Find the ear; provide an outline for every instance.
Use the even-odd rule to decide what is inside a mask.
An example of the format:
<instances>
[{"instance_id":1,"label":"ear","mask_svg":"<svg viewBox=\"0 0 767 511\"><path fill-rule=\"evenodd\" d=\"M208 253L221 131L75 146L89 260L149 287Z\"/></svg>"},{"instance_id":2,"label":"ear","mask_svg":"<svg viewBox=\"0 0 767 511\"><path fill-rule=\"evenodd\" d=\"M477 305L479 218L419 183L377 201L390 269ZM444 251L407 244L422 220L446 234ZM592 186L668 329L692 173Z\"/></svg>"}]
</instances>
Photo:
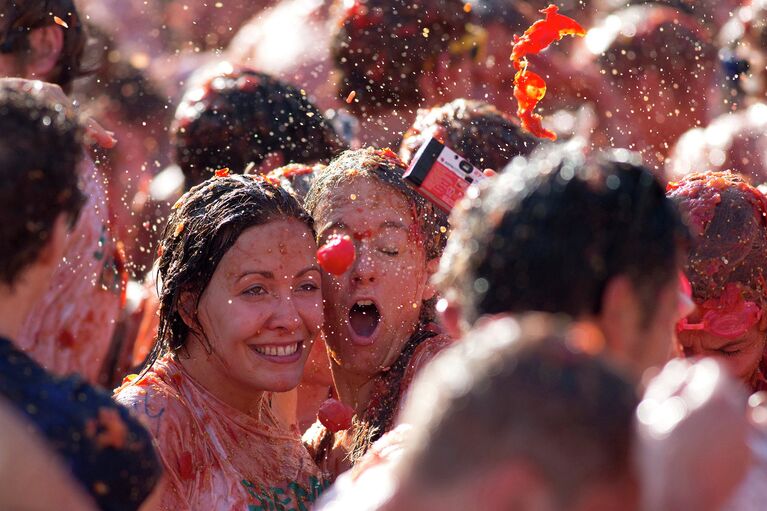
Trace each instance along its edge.
<instances>
[{"instance_id":1,"label":"ear","mask_svg":"<svg viewBox=\"0 0 767 511\"><path fill-rule=\"evenodd\" d=\"M422 299L425 301L430 299L434 297L437 292L435 287L432 282L432 277L438 269L440 260L438 256L427 261L426 268L426 278L424 290Z\"/></svg>"},{"instance_id":2,"label":"ear","mask_svg":"<svg viewBox=\"0 0 767 511\"><path fill-rule=\"evenodd\" d=\"M51 25L32 30L29 35L29 40L31 51L31 57L25 63L25 70L28 77L47 81L55 67L62 53L64 35L62 27L55 25Z\"/></svg>"},{"instance_id":3,"label":"ear","mask_svg":"<svg viewBox=\"0 0 767 511\"><path fill-rule=\"evenodd\" d=\"M178 305L178 312L182 319L189 329L194 331L197 327L196 312L196 299L194 295L191 291L182 291L179 298Z\"/></svg>"},{"instance_id":4,"label":"ear","mask_svg":"<svg viewBox=\"0 0 767 511\"><path fill-rule=\"evenodd\" d=\"M45 266L51 266L55 268L61 261L67 244L68 232L68 220L66 214L61 213L56 219L51 229L50 235L48 240L40 251L37 260L38 263Z\"/></svg>"},{"instance_id":5,"label":"ear","mask_svg":"<svg viewBox=\"0 0 767 511\"><path fill-rule=\"evenodd\" d=\"M634 287L629 278L625 276L618 276L609 280L602 295L602 310L597 321L604 334L608 350L620 359L626 358L632 353L635 334L639 331L641 314L640 302Z\"/></svg>"}]
</instances>

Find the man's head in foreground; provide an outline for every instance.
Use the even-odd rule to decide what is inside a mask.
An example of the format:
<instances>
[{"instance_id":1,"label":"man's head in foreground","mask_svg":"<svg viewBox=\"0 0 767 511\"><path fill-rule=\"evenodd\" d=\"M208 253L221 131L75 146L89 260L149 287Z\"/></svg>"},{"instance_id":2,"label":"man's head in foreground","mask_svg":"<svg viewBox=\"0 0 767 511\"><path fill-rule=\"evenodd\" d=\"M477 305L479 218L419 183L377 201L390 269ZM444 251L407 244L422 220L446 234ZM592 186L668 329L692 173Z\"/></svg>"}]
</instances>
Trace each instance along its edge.
<instances>
[{"instance_id":1,"label":"man's head in foreground","mask_svg":"<svg viewBox=\"0 0 767 511\"><path fill-rule=\"evenodd\" d=\"M603 350L613 359L639 376L646 368L659 364L668 355L679 310L678 274L686 253L688 234L674 205L664 196L664 189L646 168L631 162L629 152L617 150L615 155L585 158L581 154L549 151L528 161L517 159L496 179L479 193L472 189L454 219L455 229L443 257L437 279L445 297L443 305L445 323L454 332L467 329L481 316L533 311L566 314L576 320L591 323L601 334L588 349L595 352Z\"/></svg>"}]
</instances>

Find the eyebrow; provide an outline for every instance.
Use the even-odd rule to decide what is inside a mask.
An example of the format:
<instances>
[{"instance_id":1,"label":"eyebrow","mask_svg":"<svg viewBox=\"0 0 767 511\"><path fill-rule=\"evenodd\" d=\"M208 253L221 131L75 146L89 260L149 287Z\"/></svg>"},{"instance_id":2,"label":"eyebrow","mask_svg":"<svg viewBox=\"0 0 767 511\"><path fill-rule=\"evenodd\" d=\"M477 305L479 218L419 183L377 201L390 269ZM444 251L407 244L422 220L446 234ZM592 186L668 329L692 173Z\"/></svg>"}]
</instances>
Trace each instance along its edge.
<instances>
[{"instance_id":1,"label":"eyebrow","mask_svg":"<svg viewBox=\"0 0 767 511\"><path fill-rule=\"evenodd\" d=\"M296 274L295 277L299 277L304 275L312 271L315 271L319 273L320 271L319 267L317 265L313 265L303 269Z\"/></svg>"},{"instance_id":2,"label":"eyebrow","mask_svg":"<svg viewBox=\"0 0 767 511\"><path fill-rule=\"evenodd\" d=\"M247 276L255 274L260 275L267 279L274 279L274 275L272 272L255 270L247 270L242 273L237 277L237 281L238 281Z\"/></svg>"},{"instance_id":3,"label":"eyebrow","mask_svg":"<svg viewBox=\"0 0 767 511\"><path fill-rule=\"evenodd\" d=\"M247 270L241 274L237 277L237 281L241 280L241 279L250 275L260 275L267 279L274 280L274 275L272 272L255 270ZM296 273L295 277L299 277L304 275L312 271L320 272L320 268L316 265L312 265L305 268Z\"/></svg>"}]
</instances>

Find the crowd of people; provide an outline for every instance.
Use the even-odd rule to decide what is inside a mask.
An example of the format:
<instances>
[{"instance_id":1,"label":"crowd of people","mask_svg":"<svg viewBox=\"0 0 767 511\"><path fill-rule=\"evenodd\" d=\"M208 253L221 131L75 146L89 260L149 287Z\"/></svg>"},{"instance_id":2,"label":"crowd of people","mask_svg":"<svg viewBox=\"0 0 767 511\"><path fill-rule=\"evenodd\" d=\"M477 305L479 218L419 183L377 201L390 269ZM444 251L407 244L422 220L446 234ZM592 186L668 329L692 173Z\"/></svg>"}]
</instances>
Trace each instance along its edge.
<instances>
[{"instance_id":1,"label":"crowd of people","mask_svg":"<svg viewBox=\"0 0 767 511\"><path fill-rule=\"evenodd\" d=\"M554 11L541 0L220 0L0 0L0 400L0 510L284 510L755 511L767 508L767 0L563 0L555 6L585 29L524 61L510 61L513 44L533 23ZM405 177L434 139L472 163L481 175L451 210ZM530 64L546 81L538 108L555 141L536 137L519 118L515 85ZM347 264L328 265L326 256L343 245Z\"/></svg>"}]
</instances>

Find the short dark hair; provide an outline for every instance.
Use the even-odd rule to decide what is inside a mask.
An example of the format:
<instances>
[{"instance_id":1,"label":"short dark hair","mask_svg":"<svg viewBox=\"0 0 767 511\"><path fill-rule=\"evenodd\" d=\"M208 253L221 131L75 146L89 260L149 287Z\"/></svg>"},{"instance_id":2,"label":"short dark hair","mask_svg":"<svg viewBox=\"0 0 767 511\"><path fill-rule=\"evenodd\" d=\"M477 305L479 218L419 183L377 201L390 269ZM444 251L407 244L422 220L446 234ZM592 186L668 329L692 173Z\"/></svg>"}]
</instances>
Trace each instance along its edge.
<instances>
[{"instance_id":1,"label":"short dark hair","mask_svg":"<svg viewBox=\"0 0 767 511\"><path fill-rule=\"evenodd\" d=\"M24 92L8 85L0 85L0 219L0 248L0 281L11 286L25 267L36 260L41 250L49 240L56 219L62 214L69 216L71 223L76 219L86 199L78 185L77 165L82 155L82 131L73 113L60 105L50 103L31 92Z\"/></svg>"},{"instance_id":2,"label":"short dark hair","mask_svg":"<svg viewBox=\"0 0 767 511\"><path fill-rule=\"evenodd\" d=\"M584 158L581 154L550 149L524 163L513 163L478 195L465 202L442 261L438 279L443 291L460 300L464 319L469 325L484 314L535 311L562 313L575 317L600 313L605 286L612 277L626 275L640 292L645 320L652 318L654 302L683 259L688 235L675 206L665 196L663 187L645 167L605 155Z\"/></svg>"},{"instance_id":3,"label":"short dark hair","mask_svg":"<svg viewBox=\"0 0 767 511\"><path fill-rule=\"evenodd\" d=\"M326 163L345 147L331 126L303 92L266 74L245 68L234 68L231 72L217 73L210 77L200 86L187 91L178 109L171 132L176 151L176 161L186 176L188 188L206 179L212 171L224 167L243 171L249 163L259 164L271 153L278 153L284 156L284 163Z\"/></svg>"},{"instance_id":4,"label":"short dark hair","mask_svg":"<svg viewBox=\"0 0 767 511\"><path fill-rule=\"evenodd\" d=\"M490 104L482 101L459 99L446 104L426 109L419 109L416 119L404 136L399 152L403 160L408 162L428 139L433 136L478 167L500 170L515 156L530 154L538 144L538 140L522 131L517 122Z\"/></svg>"},{"instance_id":5,"label":"short dark hair","mask_svg":"<svg viewBox=\"0 0 767 511\"><path fill-rule=\"evenodd\" d=\"M192 292L196 306L222 258L247 228L264 224L277 219L292 218L304 223L313 235L313 223L311 218L292 195L260 176L232 175L212 178L194 187L180 198L173 207L163 234L159 250L158 275L160 307L157 339L145 365L147 369L160 356L183 348L192 329L184 321L179 310L182 292Z\"/></svg>"},{"instance_id":6,"label":"short dark hair","mask_svg":"<svg viewBox=\"0 0 767 511\"><path fill-rule=\"evenodd\" d=\"M448 51L452 42L457 42L465 32L465 25L472 18L464 10L464 2L459 0L357 0L349 8L345 6L337 25L339 30L333 35L331 53L339 77L338 82L339 92L344 98L352 92L356 93L356 101L350 103L351 109L369 114L377 112L418 105L424 97L418 87L418 78L421 73L430 71L436 64L437 56Z\"/></svg>"},{"instance_id":7,"label":"short dark hair","mask_svg":"<svg viewBox=\"0 0 767 511\"><path fill-rule=\"evenodd\" d=\"M46 81L60 85L65 92L69 93L73 81L84 74L82 67L82 59L87 40L87 35L73 0L8 0L0 13L0 53L12 54L21 59L27 58L30 50L28 36L31 30L56 24L54 16L65 22L68 28L62 28L64 37L61 53L51 76L45 77Z\"/></svg>"},{"instance_id":8,"label":"short dark hair","mask_svg":"<svg viewBox=\"0 0 767 511\"><path fill-rule=\"evenodd\" d=\"M622 481L634 475L631 460L634 412L638 402L634 384L604 360L570 348L567 323L547 315L531 315L518 320L507 318L489 323L469 333L465 339L444 351L416 378L403 411L403 420L412 425L400 466L402 480L419 489L437 491L515 461L529 463L550 485L559 504L573 501L588 484L610 481Z\"/></svg>"}]
</instances>

